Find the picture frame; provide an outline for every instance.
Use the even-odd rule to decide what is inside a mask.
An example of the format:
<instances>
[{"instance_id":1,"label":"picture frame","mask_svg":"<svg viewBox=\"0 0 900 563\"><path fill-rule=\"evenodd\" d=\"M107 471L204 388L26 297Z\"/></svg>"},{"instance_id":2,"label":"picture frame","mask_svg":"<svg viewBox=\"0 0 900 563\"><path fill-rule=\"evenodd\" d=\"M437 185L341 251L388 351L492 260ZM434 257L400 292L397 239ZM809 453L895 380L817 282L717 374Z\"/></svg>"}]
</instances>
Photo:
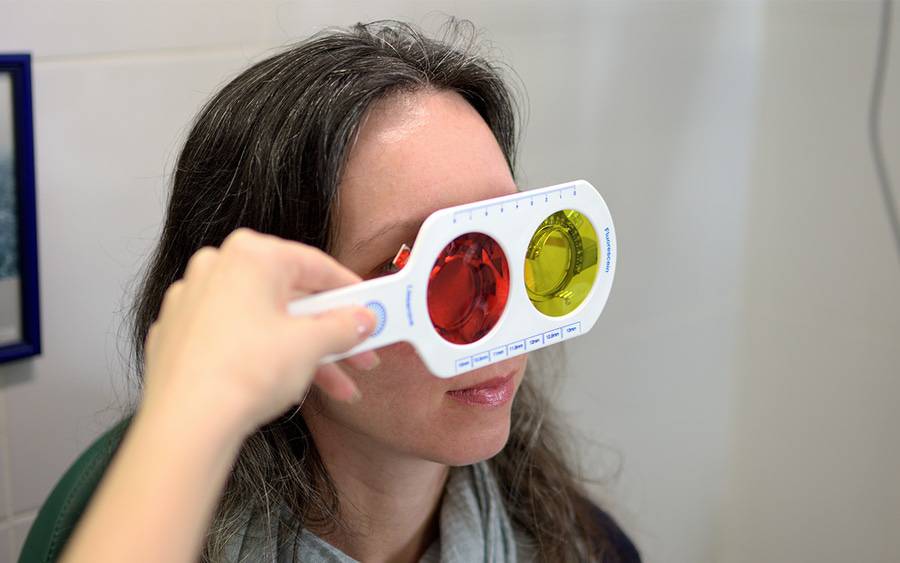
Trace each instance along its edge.
<instances>
[{"instance_id":1,"label":"picture frame","mask_svg":"<svg viewBox=\"0 0 900 563\"><path fill-rule=\"evenodd\" d=\"M31 67L31 55L26 53L0 54L0 363L36 356L41 353L35 178Z\"/></svg>"}]
</instances>

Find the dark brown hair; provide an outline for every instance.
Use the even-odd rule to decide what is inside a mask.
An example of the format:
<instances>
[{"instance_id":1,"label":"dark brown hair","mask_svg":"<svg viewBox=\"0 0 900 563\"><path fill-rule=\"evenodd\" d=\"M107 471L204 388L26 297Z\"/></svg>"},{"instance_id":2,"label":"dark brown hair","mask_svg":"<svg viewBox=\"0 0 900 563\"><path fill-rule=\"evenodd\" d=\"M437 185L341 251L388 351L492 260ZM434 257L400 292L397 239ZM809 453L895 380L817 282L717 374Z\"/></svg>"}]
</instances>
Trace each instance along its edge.
<instances>
[{"instance_id":1,"label":"dark brown hair","mask_svg":"<svg viewBox=\"0 0 900 563\"><path fill-rule=\"evenodd\" d=\"M517 140L517 113L514 99L499 67L476 53L472 25L452 20L443 40L430 39L411 26L396 22L361 23L348 30L328 30L252 66L223 87L199 112L178 159L162 235L140 285L132 311L133 360L138 377L142 376L145 337L159 310L166 287L182 276L190 255L205 245L219 245L234 228L247 227L329 250L334 234L332 219L341 172L360 123L371 103L397 92L429 88L458 92L477 110L493 132L509 164L514 169ZM598 523L596 508L587 501L563 450L565 434L555 428L546 395L535 387L540 362L532 361L513 406L511 436L504 450L490 461L504 494L509 513L517 525L532 537L543 561L618 560L607 529ZM288 413L257 431L245 442L223 494L204 548L204 560L220 560L226 543L245 526L247 511L270 519L278 506L288 507L291 521L277 526L288 543L301 527L324 528L340 523L337 493L302 418Z\"/></svg>"}]
</instances>

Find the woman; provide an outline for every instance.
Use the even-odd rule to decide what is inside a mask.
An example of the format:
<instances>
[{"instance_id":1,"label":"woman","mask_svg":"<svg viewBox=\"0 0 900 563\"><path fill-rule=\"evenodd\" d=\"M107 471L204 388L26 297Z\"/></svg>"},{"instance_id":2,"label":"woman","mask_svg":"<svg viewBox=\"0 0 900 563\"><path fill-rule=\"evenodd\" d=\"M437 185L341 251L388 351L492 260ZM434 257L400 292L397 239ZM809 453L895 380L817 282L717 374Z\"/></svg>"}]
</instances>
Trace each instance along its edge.
<instances>
[{"instance_id":1,"label":"woman","mask_svg":"<svg viewBox=\"0 0 900 563\"><path fill-rule=\"evenodd\" d=\"M300 296L392 273L391 261L401 244L413 245L421 221L436 209L515 192L516 117L511 96L496 68L467 48L429 39L405 24L381 22L323 34L257 64L226 85L201 111L179 157L163 232L133 309L136 363L143 378L143 399L124 441L67 549L66 561L188 561L195 560L300 561L638 561L638 553L613 521L586 498L564 456L561 436L551 424L547 404L526 372L527 357L519 356L446 380L431 376L411 345L400 343L329 365L318 366L320 357L351 348L372 330L373 320L365 309L349 308L314 317L288 318L284 304Z\"/></svg>"}]
</instances>

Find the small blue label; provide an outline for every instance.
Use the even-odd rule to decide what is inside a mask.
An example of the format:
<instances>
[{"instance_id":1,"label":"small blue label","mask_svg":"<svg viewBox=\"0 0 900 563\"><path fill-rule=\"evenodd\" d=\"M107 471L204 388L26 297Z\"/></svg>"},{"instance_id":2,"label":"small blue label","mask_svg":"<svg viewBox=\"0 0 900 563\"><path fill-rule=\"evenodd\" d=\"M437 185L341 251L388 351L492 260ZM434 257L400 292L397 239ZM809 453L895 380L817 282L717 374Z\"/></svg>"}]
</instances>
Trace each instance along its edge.
<instances>
[{"instance_id":1,"label":"small blue label","mask_svg":"<svg viewBox=\"0 0 900 563\"><path fill-rule=\"evenodd\" d=\"M526 349L530 350L541 347L544 341L543 339L543 335L536 335L530 337L526 339Z\"/></svg>"},{"instance_id":2,"label":"small blue label","mask_svg":"<svg viewBox=\"0 0 900 563\"><path fill-rule=\"evenodd\" d=\"M512 343L508 345L508 354L511 355L523 353L525 350L525 340L521 340Z\"/></svg>"},{"instance_id":3,"label":"small blue label","mask_svg":"<svg viewBox=\"0 0 900 563\"><path fill-rule=\"evenodd\" d=\"M490 354L487 352L477 354L472 357L472 363L473 367L478 367L490 363Z\"/></svg>"},{"instance_id":4,"label":"small blue label","mask_svg":"<svg viewBox=\"0 0 900 563\"><path fill-rule=\"evenodd\" d=\"M507 351L506 346L502 347L493 349L491 352L491 361L494 362L507 358Z\"/></svg>"},{"instance_id":5,"label":"small blue label","mask_svg":"<svg viewBox=\"0 0 900 563\"><path fill-rule=\"evenodd\" d=\"M607 226L604 230L606 250L605 267L605 271L607 274L610 270L611 262L611 256L612 252L610 236L610 230Z\"/></svg>"},{"instance_id":6,"label":"small blue label","mask_svg":"<svg viewBox=\"0 0 900 563\"><path fill-rule=\"evenodd\" d=\"M580 333L580 323L574 323L563 327L563 337L564 339L576 336Z\"/></svg>"},{"instance_id":7,"label":"small blue label","mask_svg":"<svg viewBox=\"0 0 900 563\"><path fill-rule=\"evenodd\" d=\"M561 340L561 334L562 334L560 329L556 329L549 331L544 334L544 341L546 344L550 344L554 343L559 340Z\"/></svg>"},{"instance_id":8,"label":"small blue label","mask_svg":"<svg viewBox=\"0 0 900 563\"><path fill-rule=\"evenodd\" d=\"M465 358L461 358L456 361L456 366L457 372L465 371L471 368L471 360L470 356Z\"/></svg>"},{"instance_id":9,"label":"small blue label","mask_svg":"<svg viewBox=\"0 0 900 563\"><path fill-rule=\"evenodd\" d=\"M406 285L406 302L405 302L408 324L410 327L414 325L414 320L412 310L412 293L413 289L411 284Z\"/></svg>"}]
</instances>

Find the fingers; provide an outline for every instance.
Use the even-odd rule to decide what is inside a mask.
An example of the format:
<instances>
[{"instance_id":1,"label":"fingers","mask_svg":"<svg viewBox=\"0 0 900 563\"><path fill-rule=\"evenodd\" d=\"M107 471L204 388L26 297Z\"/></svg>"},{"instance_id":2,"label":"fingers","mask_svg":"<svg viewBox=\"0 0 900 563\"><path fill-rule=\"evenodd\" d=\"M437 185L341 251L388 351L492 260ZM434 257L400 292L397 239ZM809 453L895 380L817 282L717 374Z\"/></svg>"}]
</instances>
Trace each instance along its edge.
<instances>
[{"instance_id":1,"label":"fingers","mask_svg":"<svg viewBox=\"0 0 900 563\"><path fill-rule=\"evenodd\" d=\"M283 273L287 288L291 290L298 289L309 293L327 290L357 283L362 280L358 275L338 262L331 256L317 248L293 241L289 241L272 237L272 257L279 267L279 271Z\"/></svg>"},{"instance_id":2,"label":"fingers","mask_svg":"<svg viewBox=\"0 0 900 563\"><path fill-rule=\"evenodd\" d=\"M291 317L285 321L296 327L290 336L294 343L301 343L316 360L328 355L343 353L364 340L374 329L376 321L374 314L369 310L363 307L343 307L331 310L310 317Z\"/></svg>"},{"instance_id":3,"label":"fingers","mask_svg":"<svg viewBox=\"0 0 900 563\"><path fill-rule=\"evenodd\" d=\"M202 292L208 280L239 280L236 285L216 283L217 288L227 286L237 291L245 291L249 286L254 291L265 291L279 300L292 292L311 293L343 286L361 281L357 275L320 250L304 244L241 228L231 233L219 248L205 247L197 251L188 262L183 279L170 286L164 298L162 316L166 309L177 309L179 300L189 300L198 291ZM306 365L306 377L313 370L313 383L335 400L352 402L359 399L360 393L354 382L337 364L317 365L322 357L347 351L369 337L377 320L369 310L361 307L346 307L325 312L315 316L292 317L283 312L284 329L275 333L286 338L286 344L275 346L292 354ZM370 369L379 363L375 352L365 352L348 359L346 364L360 370ZM148 346L152 347L157 339L148 334ZM194 289L182 296L186 286ZM230 274L239 270L241 275L235 277Z\"/></svg>"},{"instance_id":4,"label":"fingers","mask_svg":"<svg viewBox=\"0 0 900 563\"><path fill-rule=\"evenodd\" d=\"M226 238L221 247L223 252L242 254L263 260L272 267L272 271L277 272L288 290L300 289L308 293L326 290L359 282L362 278L319 249L299 242L287 240L271 235L263 234L244 228L234 231Z\"/></svg>"},{"instance_id":5,"label":"fingers","mask_svg":"<svg viewBox=\"0 0 900 563\"><path fill-rule=\"evenodd\" d=\"M331 363L320 366L315 373L313 380L314 384L326 394L333 399L338 401L354 403L361 399L361 393L353 380L336 364Z\"/></svg>"},{"instance_id":6,"label":"fingers","mask_svg":"<svg viewBox=\"0 0 900 563\"><path fill-rule=\"evenodd\" d=\"M380 359L375 351L370 350L348 357L343 360L356 369L365 371L373 369L380 363Z\"/></svg>"}]
</instances>

